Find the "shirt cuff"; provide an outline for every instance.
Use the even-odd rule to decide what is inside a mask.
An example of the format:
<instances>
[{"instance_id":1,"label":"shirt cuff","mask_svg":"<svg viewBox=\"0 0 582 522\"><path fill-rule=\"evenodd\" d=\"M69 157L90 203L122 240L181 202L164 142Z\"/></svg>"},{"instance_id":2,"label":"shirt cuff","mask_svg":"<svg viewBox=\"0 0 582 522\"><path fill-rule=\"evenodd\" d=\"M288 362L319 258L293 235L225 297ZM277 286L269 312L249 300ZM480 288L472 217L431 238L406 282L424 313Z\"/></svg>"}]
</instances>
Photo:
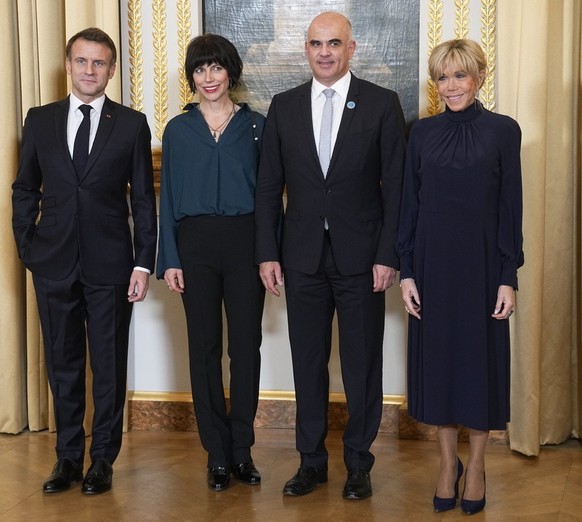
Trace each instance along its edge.
<instances>
[{"instance_id":1,"label":"shirt cuff","mask_svg":"<svg viewBox=\"0 0 582 522\"><path fill-rule=\"evenodd\" d=\"M136 267L135 265L134 270L139 271L145 272L146 273L150 275L151 275L151 271L148 269L143 267L137 266Z\"/></svg>"}]
</instances>

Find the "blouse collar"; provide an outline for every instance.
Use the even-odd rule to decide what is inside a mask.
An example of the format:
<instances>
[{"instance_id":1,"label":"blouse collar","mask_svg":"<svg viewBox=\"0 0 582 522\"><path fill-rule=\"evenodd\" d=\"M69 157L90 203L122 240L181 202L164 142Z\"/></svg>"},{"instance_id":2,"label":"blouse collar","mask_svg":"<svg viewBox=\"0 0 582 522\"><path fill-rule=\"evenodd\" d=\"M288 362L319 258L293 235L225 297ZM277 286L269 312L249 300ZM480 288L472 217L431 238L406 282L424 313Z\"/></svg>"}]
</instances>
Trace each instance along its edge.
<instances>
[{"instance_id":1,"label":"blouse collar","mask_svg":"<svg viewBox=\"0 0 582 522\"><path fill-rule=\"evenodd\" d=\"M459 122L469 121L474 119L481 115L484 109L480 101L477 99L469 106L461 111L453 111L446 107L444 113L449 120Z\"/></svg>"}]
</instances>

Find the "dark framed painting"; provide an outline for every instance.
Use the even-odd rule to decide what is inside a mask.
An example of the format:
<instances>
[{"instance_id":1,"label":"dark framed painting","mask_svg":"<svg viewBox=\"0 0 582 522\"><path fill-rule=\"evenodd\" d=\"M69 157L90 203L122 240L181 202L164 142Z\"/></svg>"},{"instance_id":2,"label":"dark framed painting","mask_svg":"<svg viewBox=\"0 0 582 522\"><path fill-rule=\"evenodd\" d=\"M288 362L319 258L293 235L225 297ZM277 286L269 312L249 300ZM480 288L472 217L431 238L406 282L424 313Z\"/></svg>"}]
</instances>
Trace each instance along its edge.
<instances>
[{"instance_id":1,"label":"dark framed painting","mask_svg":"<svg viewBox=\"0 0 582 522\"><path fill-rule=\"evenodd\" d=\"M326 0L322 2L310 0L203 0L203 19L204 31L223 35L235 44L244 63L243 76L246 91L241 94L255 109L266 115L273 95L291 88L311 79L311 72L304 53L304 45L307 28L312 19L322 11L331 10L345 14L352 22L354 40L357 44L356 51L351 63L351 69L357 76L396 91L399 95L406 119L409 124L418 117L419 0L385 0L381 2L364 2L353 0Z\"/></svg>"}]
</instances>

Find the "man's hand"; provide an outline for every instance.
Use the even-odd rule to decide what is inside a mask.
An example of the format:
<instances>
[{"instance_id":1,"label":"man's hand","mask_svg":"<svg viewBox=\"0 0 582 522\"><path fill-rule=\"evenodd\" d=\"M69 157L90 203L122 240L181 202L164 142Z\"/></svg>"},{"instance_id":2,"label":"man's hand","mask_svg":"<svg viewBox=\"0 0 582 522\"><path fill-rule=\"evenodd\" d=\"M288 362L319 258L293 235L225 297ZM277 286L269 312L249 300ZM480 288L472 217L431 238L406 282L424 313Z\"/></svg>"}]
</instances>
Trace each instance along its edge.
<instances>
[{"instance_id":1,"label":"man's hand","mask_svg":"<svg viewBox=\"0 0 582 522\"><path fill-rule=\"evenodd\" d=\"M131 273L130 281L127 293L129 302L140 302L144 300L147 294L149 286L149 273L139 270L133 270L132 275Z\"/></svg>"},{"instance_id":2,"label":"man's hand","mask_svg":"<svg viewBox=\"0 0 582 522\"><path fill-rule=\"evenodd\" d=\"M280 296L280 292L277 288L277 285L282 286L283 284L283 277L280 263L275 261L265 262L259 264L259 274L265 288L270 293L278 297Z\"/></svg>"},{"instance_id":3,"label":"man's hand","mask_svg":"<svg viewBox=\"0 0 582 522\"><path fill-rule=\"evenodd\" d=\"M382 292L389 288L394 282L396 278L396 269L383 265L375 264L373 267L373 292Z\"/></svg>"}]
</instances>

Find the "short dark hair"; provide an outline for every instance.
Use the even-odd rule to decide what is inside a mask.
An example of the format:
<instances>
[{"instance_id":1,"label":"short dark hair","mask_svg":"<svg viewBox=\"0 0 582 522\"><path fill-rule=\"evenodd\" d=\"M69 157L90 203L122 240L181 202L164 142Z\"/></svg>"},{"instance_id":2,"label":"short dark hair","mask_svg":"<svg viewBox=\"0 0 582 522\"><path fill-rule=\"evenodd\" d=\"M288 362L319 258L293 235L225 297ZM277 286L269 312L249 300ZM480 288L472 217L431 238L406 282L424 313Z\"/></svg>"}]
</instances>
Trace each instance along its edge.
<instances>
[{"instance_id":1,"label":"short dark hair","mask_svg":"<svg viewBox=\"0 0 582 522\"><path fill-rule=\"evenodd\" d=\"M243 63L236 48L229 40L222 36L214 34L209 33L196 37L190 41L187 49L184 68L185 75L191 90L194 93L196 89L193 77L194 72L199 66L215 63L226 69L229 79L229 89L234 91L241 82Z\"/></svg>"},{"instance_id":2,"label":"short dark hair","mask_svg":"<svg viewBox=\"0 0 582 522\"><path fill-rule=\"evenodd\" d=\"M116 47L113 41L109 36L109 35L99 28L91 27L78 32L69 39L66 48L66 56L69 61L71 58L71 50L72 46L76 40L81 39L106 45L111 50L112 56L112 64L116 63L117 56Z\"/></svg>"}]
</instances>

